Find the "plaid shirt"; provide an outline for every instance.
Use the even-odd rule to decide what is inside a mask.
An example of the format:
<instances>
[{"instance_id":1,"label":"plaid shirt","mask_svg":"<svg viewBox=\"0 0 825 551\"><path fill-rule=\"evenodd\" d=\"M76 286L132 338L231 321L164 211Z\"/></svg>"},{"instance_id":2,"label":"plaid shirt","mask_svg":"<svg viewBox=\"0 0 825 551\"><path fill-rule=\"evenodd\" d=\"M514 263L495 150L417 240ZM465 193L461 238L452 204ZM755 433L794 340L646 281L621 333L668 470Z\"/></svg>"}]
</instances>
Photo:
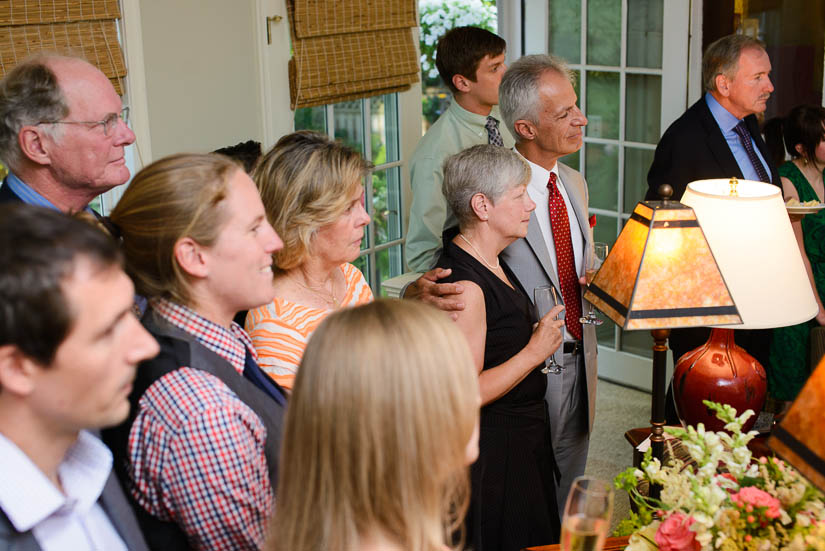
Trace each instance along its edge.
<instances>
[{"instance_id":1,"label":"plaid shirt","mask_svg":"<svg viewBox=\"0 0 825 551\"><path fill-rule=\"evenodd\" d=\"M266 521L272 511L274 499L270 484L264 450L266 430L260 418L217 378L199 369L183 366L154 382L139 400L139 412L130 430L128 447L132 496L152 515L162 520L175 522L188 536L190 545L195 549L257 550L263 546ZM256 357L248 335L234 322L229 330L210 322L186 307L163 300L153 300L151 306L163 318L194 337L200 343L225 359L242 375L246 352Z\"/></svg>"}]
</instances>

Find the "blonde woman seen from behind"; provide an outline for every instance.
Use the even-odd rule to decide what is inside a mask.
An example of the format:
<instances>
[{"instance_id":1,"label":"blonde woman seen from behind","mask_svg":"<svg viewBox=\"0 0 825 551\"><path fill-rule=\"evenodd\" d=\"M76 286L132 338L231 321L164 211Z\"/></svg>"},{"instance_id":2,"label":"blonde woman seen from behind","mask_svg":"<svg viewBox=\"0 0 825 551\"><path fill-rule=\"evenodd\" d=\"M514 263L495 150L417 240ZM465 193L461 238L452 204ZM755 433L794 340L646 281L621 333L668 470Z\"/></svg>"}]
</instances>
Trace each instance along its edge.
<instances>
[{"instance_id":1,"label":"blonde woman seen from behind","mask_svg":"<svg viewBox=\"0 0 825 551\"><path fill-rule=\"evenodd\" d=\"M290 390L306 343L313 331L330 312L342 307L358 305L372 300L372 293L362 273L351 263L358 258L365 229L370 220L363 206L363 179L371 166L357 152L319 133L303 131L284 136L259 162L253 174L271 223L286 245L273 256L275 300L249 312L245 324L259 356L261 367L285 388Z\"/></svg>"},{"instance_id":2,"label":"blonde woman seen from behind","mask_svg":"<svg viewBox=\"0 0 825 551\"><path fill-rule=\"evenodd\" d=\"M447 551L463 519L469 498L468 465L477 458L479 405L478 379L470 352L458 328L443 314L428 306L410 301L382 300L342 311L330 315L313 335L307 347L295 383L286 422L278 491L279 500L269 533L268 551L363 550Z\"/></svg>"}]
</instances>

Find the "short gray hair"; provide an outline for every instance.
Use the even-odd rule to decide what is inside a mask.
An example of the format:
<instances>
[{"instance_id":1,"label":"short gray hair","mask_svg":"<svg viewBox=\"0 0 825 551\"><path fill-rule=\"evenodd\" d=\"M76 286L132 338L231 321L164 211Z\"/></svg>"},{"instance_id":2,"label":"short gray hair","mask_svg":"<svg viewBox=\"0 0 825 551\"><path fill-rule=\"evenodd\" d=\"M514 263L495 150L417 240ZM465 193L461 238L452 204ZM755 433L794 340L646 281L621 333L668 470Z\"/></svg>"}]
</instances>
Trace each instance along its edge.
<instances>
[{"instance_id":1,"label":"short gray hair","mask_svg":"<svg viewBox=\"0 0 825 551\"><path fill-rule=\"evenodd\" d=\"M525 184L529 181L531 173L529 165L522 157L512 150L497 146L484 144L471 147L447 158L443 167L444 176L442 186L442 191L448 203L458 220L460 228L464 228L474 220L475 216L471 204L472 197L480 192L494 203L505 193L516 186Z\"/></svg>"},{"instance_id":2,"label":"short gray hair","mask_svg":"<svg viewBox=\"0 0 825 551\"><path fill-rule=\"evenodd\" d=\"M721 74L732 80L738 69L739 61L742 52L748 49L756 49L764 51L764 45L761 41L744 35L732 34L723 37L710 44L704 54L702 62L702 78L705 91L716 91L716 77Z\"/></svg>"},{"instance_id":3,"label":"short gray hair","mask_svg":"<svg viewBox=\"0 0 825 551\"><path fill-rule=\"evenodd\" d=\"M552 55L539 54L525 56L513 63L505 73L499 86L499 105L501 113L506 125L518 142L522 139L515 130L514 122L524 119L538 125L540 108L539 89L539 80L546 71L554 71L568 79L571 85L575 85L575 74L563 59Z\"/></svg>"},{"instance_id":4,"label":"short gray hair","mask_svg":"<svg viewBox=\"0 0 825 551\"><path fill-rule=\"evenodd\" d=\"M56 56L38 55L19 64L0 81L0 159L13 171L19 167L22 156L18 140L18 135L23 126L36 124L43 121L56 121L65 118L69 112L69 107L55 74L47 65L47 61ZM57 139L62 132L56 128L47 128L44 130Z\"/></svg>"}]
</instances>

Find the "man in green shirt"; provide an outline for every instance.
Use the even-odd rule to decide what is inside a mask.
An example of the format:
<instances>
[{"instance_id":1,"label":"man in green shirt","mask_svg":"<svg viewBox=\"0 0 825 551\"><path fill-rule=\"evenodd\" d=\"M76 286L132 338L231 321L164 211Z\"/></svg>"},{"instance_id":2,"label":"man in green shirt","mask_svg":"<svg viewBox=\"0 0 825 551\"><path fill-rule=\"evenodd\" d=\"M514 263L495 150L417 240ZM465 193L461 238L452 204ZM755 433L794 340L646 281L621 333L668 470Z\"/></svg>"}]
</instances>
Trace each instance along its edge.
<instances>
[{"instance_id":1,"label":"man in green shirt","mask_svg":"<svg viewBox=\"0 0 825 551\"><path fill-rule=\"evenodd\" d=\"M458 27L450 31L438 40L436 63L439 73L452 92L453 102L421 139L410 161L411 185L413 196L406 245L407 264L413 270L422 272L430 269L435 263L442 247L442 233L444 229L457 225L457 221L447 205L442 193L443 163L447 157L474 145L489 143L512 148L514 142L508 130L499 130L498 124L500 117L497 111L499 83L506 69L505 60L506 42L500 37L479 27Z\"/></svg>"}]
</instances>

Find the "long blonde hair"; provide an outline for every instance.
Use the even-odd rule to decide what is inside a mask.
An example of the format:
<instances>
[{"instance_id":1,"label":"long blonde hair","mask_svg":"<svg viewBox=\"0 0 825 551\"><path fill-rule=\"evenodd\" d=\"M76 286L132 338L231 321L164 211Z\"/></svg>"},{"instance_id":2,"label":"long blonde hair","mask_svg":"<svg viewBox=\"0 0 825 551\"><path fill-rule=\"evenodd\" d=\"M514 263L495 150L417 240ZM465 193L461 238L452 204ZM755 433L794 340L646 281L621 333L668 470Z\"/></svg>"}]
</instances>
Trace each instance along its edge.
<instances>
[{"instance_id":1,"label":"long blonde hair","mask_svg":"<svg viewBox=\"0 0 825 551\"><path fill-rule=\"evenodd\" d=\"M228 194L228 180L242 167L225 156L214 154L175 154L150 164L137 173L109 217L122 237L122 247L126 260L126 269L134 282L138 293L147 297L162 297L187 305L191 297L188 278L174 256L174 243L187 235L203 246L211 246L216 241L226 216L222 205Z\"/></svg>"},{"instance_id":2,"label":"long blonde hair","mask_svg":"<svg viewBox=\"0 0 825 551\"><path fill-rule=\"evenodd\" d=\"M284 247L273 255L275 271L286 271L301 265L311 253L312 238L317 230L339 218L345 211L357 186L361 184L371 165L352 149L319 133L310 131L299 131L282 137L270 151L258 162L252 176L259 190L269 221L284 243Z\"/></svg>"},{"instance_id":3,"label":"long blonde hair","mask_svg":"<svg viewBox=\"0 0 825 551\"><path fill-rule=\"evenodd\" d=\"M458 328L441 312L417 302L384 299L358 307L340 310L328 317L310 339L299 370L288 410L281 457L277 503L268 544L270 550L308 551L313 550L346 551L359 548L361 538L376 531L397 541L402 549L414 551L443 551L461 525L470 495L465 453L479 416L478 379L467 344Z\"/></svg>"}]
</instances>

